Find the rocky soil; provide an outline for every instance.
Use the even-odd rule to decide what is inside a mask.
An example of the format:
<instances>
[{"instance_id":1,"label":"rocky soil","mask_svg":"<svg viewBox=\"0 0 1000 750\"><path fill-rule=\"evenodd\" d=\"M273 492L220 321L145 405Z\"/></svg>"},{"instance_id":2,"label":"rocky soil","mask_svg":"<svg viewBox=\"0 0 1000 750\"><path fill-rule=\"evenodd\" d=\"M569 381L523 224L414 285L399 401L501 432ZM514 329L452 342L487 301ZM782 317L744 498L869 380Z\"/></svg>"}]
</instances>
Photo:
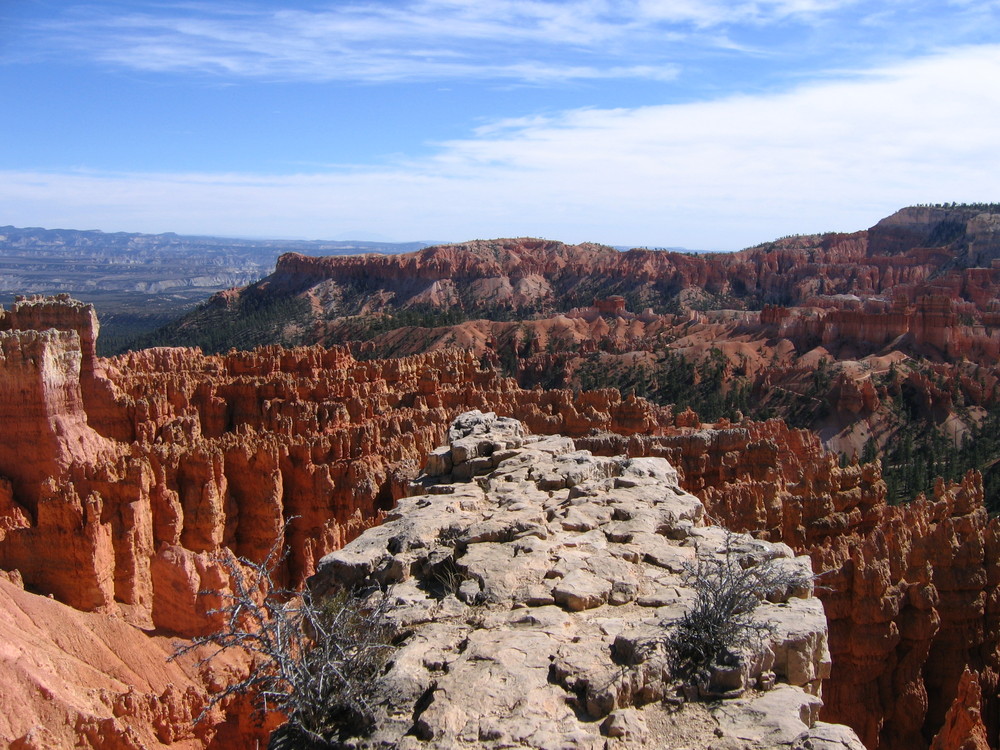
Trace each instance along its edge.
<instances>
[{"instance_id":1,"label":"rocky soil","mask_svg":"<svg viewBox=\"0 0 1000 750\"><path fill-rule=\"evenodd\" d=\"M433 452L412 496L404 499L382 524L321 560L310 584L316 595L337 587L388 587L391 618L408 634L390 663L374 736L357 742L358 747L443 748L466 747L600 748L851 748L863 748L850 728L818 722L823 681L831 669L822 604L813 596L811 562L787 548L705 525L702 502L679 487L676 471L662 458L596 457L562 436L529 436L518 421L476 411L461 415L450 429L448 446ZM753 617L768 627L734 667L719 667L700 684L701 697L715 699L707 712L687 707L663 641L698 595L692 575L700 558L749 569L765 565L775 569L774 588L764 592Z\"/></svg>"}]
</instances>

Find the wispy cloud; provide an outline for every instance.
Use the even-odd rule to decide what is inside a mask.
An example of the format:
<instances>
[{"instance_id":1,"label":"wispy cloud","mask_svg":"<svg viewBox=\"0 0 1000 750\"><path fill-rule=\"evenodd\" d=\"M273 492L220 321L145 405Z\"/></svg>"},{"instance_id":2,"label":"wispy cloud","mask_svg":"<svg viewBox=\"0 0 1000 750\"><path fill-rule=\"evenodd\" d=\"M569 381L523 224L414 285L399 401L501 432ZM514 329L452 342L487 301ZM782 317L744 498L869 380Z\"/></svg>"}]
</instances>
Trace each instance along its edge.
<instances>
[{"instance_id":1,"label":"wispy cloud","mask_svg":"<svg viewBox=\"0 0 1000 750\"><path fill-rule=\"evenodd\" d=\"M982 84L1000 79L1000 45L965 48L777 94L726 97L710 102L614 109L581 109L540 117L499 121L465 138L444 143L431 158L391 166L273 177L239 174L0 173L0 202L10 214L41 225L329 238L349 227L368 226L399 239L538 235L561 239L732 249L796 231L850 230L865 227L899 206L917 202L999 200L1000 151L996 146L995 123L1000 122L1000 88Z\"/></svg>"},{"instance_id":2,"label":"wispy cloud","mask_svg":"<svg viewBox=\"0 0 1000 750\"><path fill-rule=\"evenodd\" d=\"M741 49L724 31L744 25L756 26L782 22L819 23L826 15L856 4L860 0L757 0L748 3L717 0L499 0L487 3L468 0L410 0L396 3L378 2L333 4L320 10L268 9L234 3L192 3L151 7L145 12L112 13L106 6L76 6L35 30L38 40L58 55L70 50L84 57L139 70L259 78L372 81L423 80L477 78L524 81L601 78L671 78L677 70L672 56L680 45Z\"/></svg>"}]
</instances>

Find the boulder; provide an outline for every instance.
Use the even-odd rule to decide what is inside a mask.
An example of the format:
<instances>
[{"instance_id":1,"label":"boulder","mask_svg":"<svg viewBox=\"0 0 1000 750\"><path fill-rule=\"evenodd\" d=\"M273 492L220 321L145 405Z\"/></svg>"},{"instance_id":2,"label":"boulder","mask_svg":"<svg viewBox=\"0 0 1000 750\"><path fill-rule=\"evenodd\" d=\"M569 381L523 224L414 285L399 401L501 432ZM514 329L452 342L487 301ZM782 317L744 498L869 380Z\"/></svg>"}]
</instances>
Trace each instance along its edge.
<instances>
[{"instance_id":1,"label":"boulder","mask_svg":"<svg viewBox=\"0 0 1000 750\"><path fill-rule=\"evenodd\" d=\"M822 605L813 596L809 558L795 557L791 549L705 525L702 503L679 487L678 474L664 458L599 457L578 449L568 438L532 436L511 421L476 412L459 417L449 431L450 444L432 455L450 455L456 468L502 453L504 457L489 469L477 465L474 483L455 470L445 475L438 457L381 526L365 532L347 546L322 558L309 584L316 595L345 585L360 589L384 587L396 603L389 613L406 635L388 670L375 733L361 745L423 748L496 747L654 748L671 741L656 706L698 680L676 668L666 644L671 631L698 598L698 560L769 573L785 584L760 590L754 615L767 636L731 670L717 669L716 692L728 695L710 720L712 742L741 742L743 748L799 747L817 723L820 686L830 667ZM853 733L823 729L830 742ZM674 719L701 724L683 708ZM774 688L755 697L747 689L759 685Z\"/></svg>"}]
</instances>

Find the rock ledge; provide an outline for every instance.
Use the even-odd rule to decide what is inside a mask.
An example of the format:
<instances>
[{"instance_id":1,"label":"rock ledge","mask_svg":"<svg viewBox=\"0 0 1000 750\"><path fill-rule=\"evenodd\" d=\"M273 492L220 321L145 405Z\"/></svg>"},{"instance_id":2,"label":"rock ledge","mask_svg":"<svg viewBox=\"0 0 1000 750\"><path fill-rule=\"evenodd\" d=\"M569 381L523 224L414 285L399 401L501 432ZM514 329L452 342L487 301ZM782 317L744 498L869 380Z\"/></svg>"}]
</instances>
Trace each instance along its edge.
<instances>
[{"instance_id":1,"label":"rock ledge","mask_svg":"<svg viewBox=\"0 0 1000 750\"><path fill-rule=\"evenodd\" d=\"M737 748L864 749L851 729L818 722L822 680L829 675L830 664L824 608L812 594L810 559L795 556L788 546L763 542L705 525L701 501L680 489L676 471L662 458L595 457L565 437L528 435L518 421L476 411L460 415L449 432L449 445L430 454L424 474L383 524L321 560L310 585L317 595L339 586L389 586L394 616L407 636L391 663L376 733L355 746L414 748L482 747L583 748L699 747L726 750ZM736 555L742 568L776 561L802 573L803 586L768 594L753 616L771 624L768 640L724 676L725 686L702 685L702 697L735 696L708 704L711 720L696 723L694 707L684 705L661 649L663 637L696 598L685 574L698 558Z\"/></svg>"}]
</instances>

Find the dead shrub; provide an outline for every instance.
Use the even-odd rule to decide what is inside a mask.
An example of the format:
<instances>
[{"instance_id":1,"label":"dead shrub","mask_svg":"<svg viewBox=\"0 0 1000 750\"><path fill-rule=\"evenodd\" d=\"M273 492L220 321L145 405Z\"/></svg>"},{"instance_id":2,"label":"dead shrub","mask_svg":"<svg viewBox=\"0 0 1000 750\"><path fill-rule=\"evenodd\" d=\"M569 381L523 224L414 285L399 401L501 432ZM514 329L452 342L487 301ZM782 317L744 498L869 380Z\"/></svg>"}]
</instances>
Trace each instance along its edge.
<instances>
[{"instance_id":1,"label":"dead shrub","mask_svg":"<svg viewBox=\"0 0 1000 750\"><path fill-rule=\"evenodd\" d=\"M811 578L798 569L782 564L779 558L760 561L738 553L737 546L740 540L734 535L728 535L722 555L699 555L697 561L685 574L685 583L695 590L695 600L692 607L677 621L672 624L664 642L671 673L682 682L695 685L705 684L713 667L736 667L746 655L760 651L773 630L769 624L754 617L754 612L764 599L781 596L807 587Z\"/></svg>"},{"instance_id":2,"label":"dead shrub","mask_svg":"<svg viewBox=\"0 0 1000 750\"><path fill-rule=\"evenodd\" d=\"M213 696L203 715L219 702L235 695L249 695L260 712L281 712L287 722L272 734L271 748L336 748L345 737L369 734L374 725L373 705L386 664L392 652L394 631L386 615L390 597L383 591L366 596L345 589L318 601L307 592L290 591L275 584L275 573L283 559L277 542L261 564L229 554L221 559L230 577L232 592L223 596L225 604L216 611L224 615L225 625L216 633L198 638L178 651L177 655L206 646L216 649L205 661L228 649L239 649L252 655L253 667L247 677Z\"/></svg>"}]
</instances>

